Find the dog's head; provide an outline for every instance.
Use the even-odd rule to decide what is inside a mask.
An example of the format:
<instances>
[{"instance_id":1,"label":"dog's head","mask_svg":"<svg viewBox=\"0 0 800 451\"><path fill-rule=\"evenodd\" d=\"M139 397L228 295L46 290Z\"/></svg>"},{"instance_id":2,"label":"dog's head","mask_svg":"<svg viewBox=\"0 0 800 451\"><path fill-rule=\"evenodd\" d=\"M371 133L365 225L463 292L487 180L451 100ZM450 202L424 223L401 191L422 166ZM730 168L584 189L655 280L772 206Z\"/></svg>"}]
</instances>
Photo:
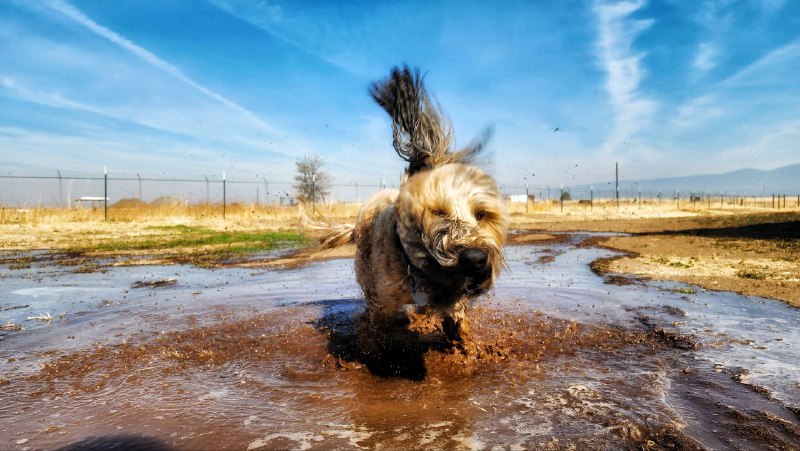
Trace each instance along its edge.
<instances>
[{"instance_id":1,"label":"dog's head","mask_svg":"<svg viewBox=\"0 0 800 451\"><path fill-rule=\"evenodd\" d=\"M496 183L489 175L471 164L473 159L485 146L491 134L489 129L463 149L454 149L449 122L443 113L428 96L419 71L405 67L392 69L389 77L373 84L370 91L374 99L392 118L393 146L398 154L409 163L404 176L396 206L398 216L397 235L410 264L424 274L427 285L433 285L440 302L450 302L462 294L477 295L490 288L504 263L502 248L505 242L508 223L508 214Z\"/></svg>"},{"instance_id":2,"label":"dog's head","mask_svg":"<svg viewBox=\"0 0 800 451\"><path fill-rule=\"evenodd\" d=\"M396 206L398 219L397 228L398 237L410 263L425 274L429 282L437 285L462 288L470 295L478 295L492 286L497 275L505 264L502 249L505 242L508 223L508 214L503 199L493 178L475 166L457 163L451 163L420 172L408 177L401 186Z\"/></svg>"}]
</instances>

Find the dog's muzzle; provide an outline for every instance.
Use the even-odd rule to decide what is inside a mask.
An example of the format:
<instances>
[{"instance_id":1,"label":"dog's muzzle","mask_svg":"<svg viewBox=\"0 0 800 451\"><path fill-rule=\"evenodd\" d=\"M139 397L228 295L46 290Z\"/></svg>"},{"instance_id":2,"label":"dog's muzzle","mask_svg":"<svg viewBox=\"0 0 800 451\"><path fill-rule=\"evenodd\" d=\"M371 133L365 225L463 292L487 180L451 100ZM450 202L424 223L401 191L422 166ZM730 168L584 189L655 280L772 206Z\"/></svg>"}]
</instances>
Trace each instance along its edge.
<instances>
[{"instance_id":1,"label":"dog's muzzle","mask_svg":"<svg viewBox=\"0 0 800 451\"><path fill-rule=\"evenodd\" d=\"M459 269L466 275L476 275L485 271L488 263L488 254L484 251L480 249L466 249L459 252L458 261Z\"/></svg>"},{"instance_id":2,"label":"dog's muzzle","mask_svg":"<svg viewBox=\"0 0 800 451\"><path fill-rule=\"evenodd\" d=\"M481 291L486 288L486 283L491 279L492 270L487 252L481 249L473 248L469 248L461 251L458 256L458 271L467 278L467 282L466 289L470 292Z\"/></svg>"}]
</instances>

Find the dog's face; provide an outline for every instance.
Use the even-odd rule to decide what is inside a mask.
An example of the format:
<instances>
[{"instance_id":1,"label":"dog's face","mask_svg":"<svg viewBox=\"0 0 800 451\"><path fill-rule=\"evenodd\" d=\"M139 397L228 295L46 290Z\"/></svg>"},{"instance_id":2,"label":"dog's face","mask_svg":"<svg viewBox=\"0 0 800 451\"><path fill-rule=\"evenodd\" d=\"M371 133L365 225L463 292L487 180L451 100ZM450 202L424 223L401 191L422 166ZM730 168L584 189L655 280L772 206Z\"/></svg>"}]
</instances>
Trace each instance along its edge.
<instances>
[{"instance_id":1,"label":"dog's face","mask_svg":"<svg viewBox=\"0 0 800 451\"><path fill-rule=\"evenodd\" d=\"M469 295L477 295L491 287L504 262L502 248L505 242L508 224L508 213L495 181L481 170L473 166L455 163L441 166L412 175L402 184L396 205L398 218L398 235L411 264L426 274L432 282L453 287L463 287Z\"/></svg>"}]
</instances>

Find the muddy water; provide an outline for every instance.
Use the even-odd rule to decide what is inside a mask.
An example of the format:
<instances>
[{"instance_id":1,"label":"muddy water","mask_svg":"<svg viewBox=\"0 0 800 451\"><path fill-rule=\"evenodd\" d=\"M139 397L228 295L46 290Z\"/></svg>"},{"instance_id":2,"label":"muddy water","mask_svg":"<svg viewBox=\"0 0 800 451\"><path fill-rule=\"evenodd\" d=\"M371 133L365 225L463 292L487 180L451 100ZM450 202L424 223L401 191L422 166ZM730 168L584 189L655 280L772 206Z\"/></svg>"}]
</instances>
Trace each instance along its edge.
<instances>
[{"instance_id":1,"label":"muddy water","mask_svg":"<svg viewBox=\"0 0 800 451\"><path fill-rule=\"evenodd\" d=\"M682 285L614 278L615 285L589 271L588 263L610 252L580 246L578 237L568 243L508 247L509 268L492 295L478 301L471 314L479 348L468 357L445 346L417 347L381 366L360 357L353 346L355 321L363 306L349 260L324 261L298 270L200 269L188 266L111 268L104 272L73 274L68 268L35 266L22 270L1 269L0 322L24 325L24 331L0 332L0 449L53 448L89 439L123 440L126 434L144 434L165 447L184 449L325 449L338 448L443 449L620 448L799 449L800 432L800 311L775 301L726 293L709 293ZM49 312L51 321L26 320Z\"/></svg>"}]
</instances>

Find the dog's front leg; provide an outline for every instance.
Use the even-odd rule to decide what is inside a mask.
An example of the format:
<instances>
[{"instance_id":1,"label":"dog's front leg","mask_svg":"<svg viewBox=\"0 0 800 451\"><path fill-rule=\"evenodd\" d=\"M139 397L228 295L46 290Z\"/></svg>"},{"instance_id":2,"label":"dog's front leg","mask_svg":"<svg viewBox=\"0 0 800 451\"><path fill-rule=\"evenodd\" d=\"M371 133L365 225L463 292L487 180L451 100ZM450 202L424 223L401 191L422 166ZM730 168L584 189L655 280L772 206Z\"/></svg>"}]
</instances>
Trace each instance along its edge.
<instances>
[{"instance_id":1,"label":"dog's front leg","mask_svg":"<svg viewBox=\"0 0 800 451\"><path fill-rule=\"evenodd\" d=\"M442 325L443 331L447 339L462 345L472 342L472 336L470 327L467 319L466 312L468 301L467 299L461 299L450 307L446 308L441 312L442 318Z\"/></svg>"}]
</instances>

